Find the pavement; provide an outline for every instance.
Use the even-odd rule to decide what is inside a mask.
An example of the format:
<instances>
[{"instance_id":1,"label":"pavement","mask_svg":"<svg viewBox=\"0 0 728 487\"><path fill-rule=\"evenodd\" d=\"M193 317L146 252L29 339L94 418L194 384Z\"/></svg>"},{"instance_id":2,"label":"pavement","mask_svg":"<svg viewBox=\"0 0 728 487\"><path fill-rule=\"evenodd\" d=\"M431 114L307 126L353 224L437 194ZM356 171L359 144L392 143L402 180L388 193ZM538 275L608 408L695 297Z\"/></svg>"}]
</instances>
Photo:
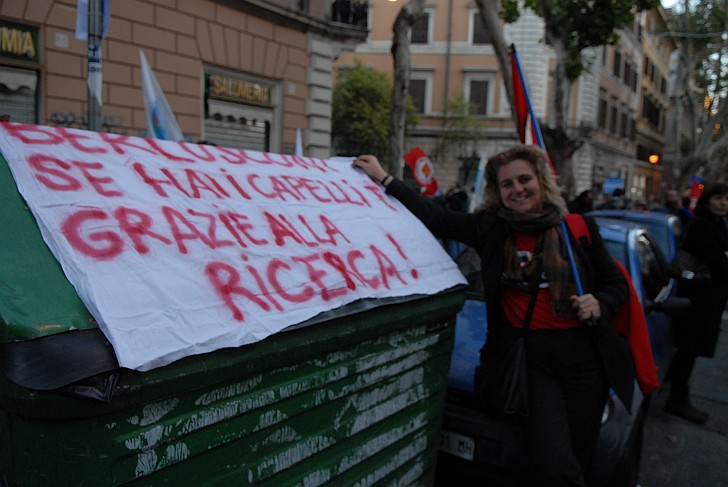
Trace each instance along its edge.
<instances>
[{"instance_id":1,"label":"pavement","mask_svg":"<svg viewBox=\"0 0 728 487\"><path fill-rule=\"evenodd\" d=\"M696 425L664 412L663 408L669 392L669 385L658 390L652 398L649 415L645 426L640 478L640 486L645 487L728 487L728 312L723 313L723 325L715 358L698 358L691 379L691 398L694 405L710 415L705 425Z\"/></svg>"}]
</instances>

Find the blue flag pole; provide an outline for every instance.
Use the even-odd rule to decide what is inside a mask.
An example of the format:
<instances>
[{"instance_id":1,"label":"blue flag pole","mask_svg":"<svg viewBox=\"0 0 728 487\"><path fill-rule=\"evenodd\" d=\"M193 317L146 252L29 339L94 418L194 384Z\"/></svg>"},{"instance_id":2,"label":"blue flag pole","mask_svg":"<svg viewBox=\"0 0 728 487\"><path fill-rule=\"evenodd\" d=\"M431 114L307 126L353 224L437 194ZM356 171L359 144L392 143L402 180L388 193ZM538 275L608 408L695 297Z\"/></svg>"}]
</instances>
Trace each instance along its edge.
<instances>
[{"instance_id":1,"label":"blue flag pole","mask_svg":"<svg viewBox=\"0 0 728 487\"><path fill-rule=\"evenodd\" d=\"M516 48L514 44L511 45L513 69L517 76L523 91L515 95L525 97L525 104L527 108L535 137L537 145L544 151L549 164L548 168L553 176L555 176L555 170L551 164L549 155L544 142L538 121L536 117L531 103L526 80L522 70L520 60L517 53ZM577 294L580 296L584 294L582 283L577 269L566 223L563 215L561 215L561 226L570 265L577 290ZM525 139L520 141L524 143Z\"/></svg>"}]
</instances>

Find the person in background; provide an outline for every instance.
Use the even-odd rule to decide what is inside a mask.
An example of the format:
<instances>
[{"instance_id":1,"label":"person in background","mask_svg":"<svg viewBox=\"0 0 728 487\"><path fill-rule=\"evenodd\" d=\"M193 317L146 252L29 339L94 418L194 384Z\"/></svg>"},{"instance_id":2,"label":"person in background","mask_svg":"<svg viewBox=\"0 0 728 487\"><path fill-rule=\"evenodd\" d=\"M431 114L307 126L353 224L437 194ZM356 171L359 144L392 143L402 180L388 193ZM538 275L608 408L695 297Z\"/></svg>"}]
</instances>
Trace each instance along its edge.
<instances>
[{"instance_id":1,"label":"person in background","mask_svg":"<svg viewBox=\"0 0 728 487\"><path fill-rule=\"evenodd\" d=\"M442 200L442 204L447 208L454 211L464 212L468 212L468 206L469 196L466 190L457 181L446 192Z\"/></svg>"},{"instance_id":2,"label":"person in background","mask_svg":"<svg viewBox=\"0 0 728 487\"><path fill-rule=\"evenodd\" d=\"M575 198L568 203L568 208L569 212L582 214L593 210L594 199L594 193L592 189L588 189L583 191Z\"/></svg>"},{"instance_id":3,"label":"person in background","mask_svg":"<svg viewBox=\"0 0 728 487\"><path fill-rule=\"evenodd\" d=\"M607 200L597 209L623 209L626 207L626 203L624 195L624 190L621 188L617 188L613 190L612 195L607 195Z\"/></svg>"},{"instance_id":4,"label":"person in background","mask_svg":"<svg viewBox=\"0 0 728 487\"><path fill-rule=\"evenodd\" d=\"M728 230L724 219L728 214L728 184L718 183L706 188L697 202L694 219L689 223L682 239L682 247L707 264L710 271L710 282L702 284L680 281L678 288L678 295L689 298L693 305L689 312L678 315L673 322L673 334L676 348L676 352L668 368L667 379L670 383L670 394L665 405L665 411L697 424L704 424L708 419L708 414L696 408L690 400L689 381L697 357L713 357L715 353L722 317L728 298Z\"/></svg>"},{"instance_id":5,"label":"person in background","mask_svg":"<svg viewBox=\"0 0 728 487\"><path fill-rule=\"evenodd\" d=\"M648 206L646 202L642 199L636 199L632 204L631 210L632 209L638 211L646 211L648 210Z\"/></svg>"},{"instance_id":6,"label":"person in background","mask_svg":"<svg viewBox=\"0 0 728 487\"><path fill-rule=\"evenodd\" d=\"M519 420L524 432L531 485L548 486L586 486L585 476L591 462L610 385L602 356L597 348L595 328L585 325L593 319L608 327L628 294L627 282L606 249L592 218L584 218L592 239L591 244L573 242L575 256L585 290L578 297L567 255L560 221L567 208L548 171L544 152L534 146L520 145L489 158L486 168L485 205L474 213L455 212L432 203L386 172L373 155L361 155L352 163L385 187L387 193L398 199L424 223L437 238L456 239L476 249L480 254L487 309L488 335L480 357L486 356L500 344L513 342L520 335L532 291L531 281L536 279L537 289L526 349L530 413ZM628 381L634 381L632 370L624 370Z\"/></svg>"},{"instance_id":7,"label":"person in background","mask_svg":"<svg viewBox=\"0 0 728 487\"><path fill-rule=\"evenodd\" d=\"M684 232L693 216L689 209L689 197L687 207L683 204L683 200L677 190L671 189L666 192L664 205L659 211L672 214L679 217Z\"/></svg>"}]
</instances>

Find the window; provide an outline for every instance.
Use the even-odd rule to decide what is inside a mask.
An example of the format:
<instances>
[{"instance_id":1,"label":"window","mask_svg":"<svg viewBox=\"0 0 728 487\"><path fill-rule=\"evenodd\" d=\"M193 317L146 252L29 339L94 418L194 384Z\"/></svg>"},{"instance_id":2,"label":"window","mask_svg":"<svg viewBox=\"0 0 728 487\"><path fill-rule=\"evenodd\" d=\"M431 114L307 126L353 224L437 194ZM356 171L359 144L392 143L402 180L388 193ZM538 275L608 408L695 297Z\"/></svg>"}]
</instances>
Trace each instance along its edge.
<instances>
[{"instance_id":1,"label":"window","mask_svg":"<svg viewBox=\"0 0 728 487\"><path fill-rule=\"evenodd\" d=\"M0 66L0 117L4 120L15 122L34 124L38 123L38 103L37 99L38 89L38 72L30 70ZM62 120L56 120L53 113L50 120L53 125L68 125L64 115Z\"/></svg>"},{"instance_id":2,"label":"window","mask_svg":"<svg viewBox=\"0 0 728 487\"><path fill-rule=\"evenodd\" d=\"M614 102L611 108L610 113L609 127L609 131L616 134L617 130L618 110L616 104L616 102Z\"/></svg>"},{"instance_id":3,"label":"window","mask_svg":"<svg viewBox=\"0 0 728 487\"><path fill-rule=\"evenodd\" d=\"M634 112L631 112L630 115L631 115L630 120L630 125L629 140L633 142L636 140L636 120Z\"/></svg>"},{"instance_id":4,"label":"window","mask_svg":"<svg viewBox=\"0 0 728 487\"><path fill-rule=\"evenodd\" d=\"M468 98L472 106L473 111L473 115L488 115L488 92L490 83L486 80L470 80L469 85L469 94Z\"/></svg>"},{"instance_id":5,"label":"window","mask_svg":"<svg viewBox=\"0 0 728 487\"><path fill-rule=\"evenodd\" d=\"M412 99L417 114L425 114L427 109L426 103L427 81L426 79L410 79L409 86L409 94Z\"/></svg>"},{"instance_id":6,"label":"window","mask_svg":"<svg viewBox=\"0 0 728 487\"><path fill-rule=\"evenodd\" d=\"M621 108L623 110L620 116L620 120L619 135L624 138L628 138L628 131L629 127L628 120L628 114L625 107Z\"/></svg>"},{"instance_id":7,"label":"window","mask_svg":"<svg viewBox=\"0 0 728 487\"><path fill-rule=\"evenodd\" d=\"M618 78L620 77L621 63L621 53L615 49L614 53L613 66L613 74Z\"/></svg>"},{"instance_id":8,"label":"window","mask_svg":"<svg viewBox=\"0 0 728 487\"><path fill-rule=\"evenodd\" d=\"M654 300L668 282L668 278L659 260L657 248L646 235L640 235L637 240L635 247L637 251L637 256L640 263L640 267L646 299Z\"/></svg>"},{"instance_id":9,"label":"window","mask_svg":"<svg viewBox=\"0 0 728 487\"><path fill-rule=\"evenodd\" d=\"M598 106L597 123L598 127L602 129L607 129L607 122L608 104L606 98L600 97Z\"/></svg>"},{"instance_id":10,"label":"window","mask_svg":"<svg viewBox=\"0 0 728 487\"><path fill-rule=\"evenodd\" d=\"M411 34L411 44L425 44L429 43L430 25L430 12L424 12L417 17L412 27Z\"/></svg>"},{"instance_id":11,"label":"window","mask_svg":"<svg viewBox=\"0 0 728 487\"><path fill-rule=\"evenodd\" d=\"M657 103L647 96L643 96L642 116L655 128L659 128L662 115L661 113L662 109Z\"/></svg>"},{"instance_id":12,"label":"window","mask_svg":"<svg viewBox=\"0 0 728 487\"><path fill-rule=\"evenodd\" d=\"M492 44L492 38L489 31L487 31L483 23L478 11L475 11L471 17L472 27L472 44L477 45Z\"/></svg>"}]
</instances>

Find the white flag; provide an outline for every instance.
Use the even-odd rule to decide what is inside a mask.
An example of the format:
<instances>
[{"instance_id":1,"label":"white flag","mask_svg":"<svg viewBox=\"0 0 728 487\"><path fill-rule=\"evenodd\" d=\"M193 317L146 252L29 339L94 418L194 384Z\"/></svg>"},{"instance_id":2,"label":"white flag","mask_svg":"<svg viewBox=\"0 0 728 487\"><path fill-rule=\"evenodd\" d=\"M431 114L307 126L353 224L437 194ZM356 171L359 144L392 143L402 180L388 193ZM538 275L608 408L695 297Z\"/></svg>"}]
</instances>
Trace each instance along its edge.
<instances>
[{"instance_id":1,"label":"white flag","mask_svg":"<svg viewBox=\"0 0 728 487\"><path fill-rule=\"evenodd\" d=\"M144 101L147 123L147 136L159 139L179 141L183 141L184 137L172 111L149 65L143 52L140 50L141 65L142 71L142 84Z\"/></svg>"},{"instance_id":2,"label":"white flag","mask_svg":"<svg viewBox=\"0 0 728 487\"><path fill-rule=\"evenodd\" d=\"M470 200L470 206L469 211L473 212L484 202L484 193L486 182L484 173L487 160L486 155L481 155L481 158L479 162L472 194Z\"/></svg>"}]
</instances>

